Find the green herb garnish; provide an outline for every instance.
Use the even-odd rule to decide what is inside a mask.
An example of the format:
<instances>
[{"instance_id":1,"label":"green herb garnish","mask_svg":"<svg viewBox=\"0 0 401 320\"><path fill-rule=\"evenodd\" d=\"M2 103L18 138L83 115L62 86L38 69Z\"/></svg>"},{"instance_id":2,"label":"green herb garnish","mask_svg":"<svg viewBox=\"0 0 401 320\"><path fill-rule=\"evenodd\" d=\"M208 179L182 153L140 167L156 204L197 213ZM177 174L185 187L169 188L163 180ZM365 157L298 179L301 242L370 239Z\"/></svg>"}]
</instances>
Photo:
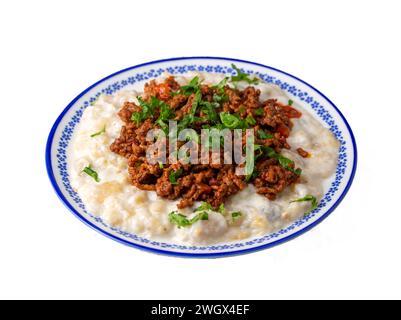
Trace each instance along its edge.
<instances>
[{"instance_id":1,"label":"green herb garnish","mask_svg":"<svg viewBox=\"0 0 401 320\"><path fill-rule=\"evenodd\" d=\"M205 121L206 120L215 123L218 121L218 116L216 110L216 109L218 106L219 105L215 103L211 103L206 101L202 101L201 106L202 106L202 110L206 117Z\"/></svg>"},{"instance_id":2,"label":"green herb garnish","mask_svg":"<svg viewBox=\"0 0 401 320\"><path fill-rule=\"evenodd\" d=\"M300 168L294 169L294 161L285 157L281 155L277 155L276 157L278 160L280 165L287 170L288 170L298 175L299 175L303 172L302 171Z\"/></svg>"},{"instance_id":3,"label":"green herb garnish","mask_svg":"<svg viewBox=\"0 0 401 320\"><path fill-rule=\"evenodd\" d=\"M263 108L259 108L255 110L255 115L258 116L262 116L264 113L264 109Z\"/></svg>"},{"instance_id":4,"label":"green herb garnish","mask_svg":"<svg viewBox=\"0 0 401 320\"><path fill-rule=\"evenodd\" d=\"M280 165L285 169L299 175L303 172L300 168L294 169L294 161L284 156L279 154L272 148L267 146L263 146L255 144L253 149L259 153L255 156L256 159L263 155L267 155L270 158L274 158L278 160Z\"/></svg>"},{"instance_id":5,"label":"green herb garnish","mask_svg":"<svg viewBox=\"0 0 401 320\"><path fill-rule=\"evenodd\" d=\"M315 196L311 195L307 195L302 198L297 199L290 202L291 203L295 202L299 202L310 201L311 203L311 207L309 211L304 214L307 215L312 211L317 208L318 204L318 202Z\"/></svg>"},{"instance_id":6,"label":"green herb garnish","mask_svg":"<svg viewBox=\"0 0 401 320\"><path fill-rule=\"evenodd\" d=\"M179 184L178 183L177 179L182 175L183 171L180 167L178 170L174 170L170 172L169 176L169 180L171 184L175 185Z\"/></svg>"},{"instance_id":7,"label":"green herb garnish","mask_svg":"<svg viewBox=\"0 0 401 320\"><path fill-rule=\"evenodd\" d=\"M228 112L220 112L219 116L222 123L226 128L232 129L241 128L242 126L242 122L240 118L236 115L232 114Z\"/></svg>"},{"instance_id":8,"label":"green herb garnish","mask_svg":"<svg viewBox=\"0 0 401 320\"><path fill-rule=\"evenodd\" d=\"M252 79L250 79L248 74L244 73L237 67L233 64L231 64L232 68L237 72L237 75L233 76L231 76L231 81L234 82L245 81L250 84L258 84L260 80L259 79L255 77Z\"/></svg>"},{"instance_id":9,"label":"green herb garnish","mask_svg":"<svg viewBox=\"0 0 401 320\"><path fill-rule=\"evenodd\" d=\"M167 121L173 117L174 117L175 114L173 109L171 109L169 105L162 101L159 102L160 112L158 120L159 119L165 121Z\"/></svg>"},{"instance_id":10,"label":"green herb garnish","mask_svg":"<svg viewBox=\"0 0 401 320\"><path fill-rule=\"evenodd\" d=\"M271 139L275 137L271 134L269 134L262 130L258 130L257 132L260 139Z\"/></svg>"},{"instance_id":11,"label":"green herb garnish","mask_svg":"<svg viewBox=\"0 0 401 320\"><path fill-rule=\"evenodd\" d=\"M97 182L100 182L100 180L98 176L98 173L91 168L91 165L88 166L83 169L83 172L90 176L91 177Z\"/></svg>"},{"instance_id":12,"label":"green herb garnish","mask_svg":"<svg viewBox=\"0 0 401 320\"><path fill-rule=\"evenodd\" d=\"M225 210L225 208L224 203L221 203L218 208L218 212L222 214L224 214Z\"/></svg>"},{"instance_id":13,"label":"green herb garnish","mask_svg":"<svg viewBox=\"0 0 401 320\"><path fill-rule=\"evenodd\" d=\"M200 91L200 83L199 78L200 77L196 76L187 84L189 85L182 86L181 89L180 89L183 94L188 96L195 92Z\"/></svg>"},{"instance_id":14,"label":"green herb garnish","mask_svg":"<svg viewBox=\"0 0 401 320\"><path fill-rule=\"evenodd\" d=\"M192 103L191 109L189 114L185 114L184 116L178 124L177 127L178 133L182 130L187 128L189 125L198 120L201 120L201 118L195 116L197 108L200 105L202 96L200 90L196 91L195 96ZM192 79L191 82L193 81Z\"/></svg>"},{"instance_id":15,"label":"green herb garnish","mask_svg":"<svg viewBox=\"0 0 401 320\"><path fill-rule=\"evenodd\" d=\"M89 136L93 138L94 137L102 134L106 132L106 126L104 126L102 130L95 133Z\"/></svg>"},{"instance_id":16,"label":"green herb garnish","mask_svg":"<svg viewBox=\"0 0 401 320\"><path fill-rule=\"evenodd\" d=\"M189 219L185 216L175 211L169 213L169 221L174 224L178 226L178 228L185 227L189 226L200 220L208 220L208 213L204 211L203 211L199 213L195 216L193 218Z\"/></svg>"},{"instance_id":17,"label":"green herb garnish","mask_svg":"<svg viewBox=\"0 0 401 320\"><path fill-rule=\"evenodd\" d=\"M289 106L293 105L294 101L290 99L289 101L288 99L288 104Z\"/></svg>"},{"instance_id":18,"label":"green herb garnish","mask_svg":"<svg viewBox=\"0 0 401 320\"><path fill-rule=\"evenodd\" d=\"M166 135L168 132L168 126L166 122L167 121L175 116L175 114L174 110L169 107L169 105L162 101L159 101L159 103L160 113L158 119L154 122L159 125Z\"/></svg>"},{"instance_id":19,"label":"green herb garnish","mask_svg":"<svg viewBox=\"0 0 401 320\"><path fill-rule=\"evenodd\" d=\"M253 115L248 115L245 120L245 123L249 126L254 126L256 124L256 120L251 116Z\"/></svg>"},{"instance_id":20,"label":"green herb garnish","mask_svg":"<svg viewBox=\"0 0 401 320\"><path fill-rule=\"evenodd\" d=\"M232 212L231 214L233 222L234 221L237 221L240 217L241 219L242 213L238 211L236 212Z\"/></svg>"},{"instance_id":21,"label":"green herb garnish","mask_svg":"<svg viewBox=\"0 0 401 320\"><path fill-rule=\"evenodd\" d=\"M228 96L224 94L218 95L219 94L214 94L213 97L213 101L218 103L220 104L228 101L229 100Z\"/></svg>"},{"instance_id":22,"label":"green herb garnish","mask_svg":"<svg viewBox=\"0 0 401 320\"><path fill-rule=\"evenodd\" d=\"M194 210L194 212L206 211L211 210L209 211L213 211L213 207L208 203L207 202L203 202L199 207Z\"/></svg>"},{"instance_id":23,"label":"green herb garnish","mask_svg":"<svg viewBox=\"0 0 401 320\"><path fill-rule=\"evenodd\" d=\"M224 78L224 79L220 81L217 85L213 86L212 87L212 88L217 89L218 92L221 96L224 92L224 88L227 84L227 82L229 78L227 77Z\"/></svg>"},{"instance_id":24,"label":"green herb garnish","mask_svg":"<svg viewBox=\"0 0 401 320\"><path fill-rule=\"evenodd\" d=\"M161 103L164 103L155 97L153 96L152 95L150 102L145 102L142 97L138 96L137 99L141 108L141 111L135 112L134 111L131 117L131 120L135 122L137 126L142 122L147 119L153 116L156 108L160 106Z\"/></svg>"}]
</instances>

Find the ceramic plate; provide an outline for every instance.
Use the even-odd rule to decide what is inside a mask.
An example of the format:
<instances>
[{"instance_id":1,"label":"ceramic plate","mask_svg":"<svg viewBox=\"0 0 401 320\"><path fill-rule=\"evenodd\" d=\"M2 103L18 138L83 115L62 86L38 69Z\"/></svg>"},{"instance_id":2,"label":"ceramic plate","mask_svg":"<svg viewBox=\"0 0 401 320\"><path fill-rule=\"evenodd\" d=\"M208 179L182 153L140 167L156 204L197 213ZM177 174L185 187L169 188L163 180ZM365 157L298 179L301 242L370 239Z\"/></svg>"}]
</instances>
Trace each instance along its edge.
<instances>
[{"instance_id":1,"label":"ceramic plate","mask_svg":"<svg viewBox=\"0 0 401 320\"><path fill-rule=\"evenodd\" d=\"M302 80L287 73L258 63L234 59L210 57L187 57L161 60L142 64L119 71L97 82L78 95L63 111L54 123L49 135L46 148L46 166L51 183L62 202L82 221L94 229L107 236L124 244L157 253L189 257L214 257L246 253L271 247L294 238L312 228L324 219L338 206L350 187L355 173L357 158L355 139L348 123L337 107L324 95L316 89ZM230 75L234 73L231 67L231 63L235 63L239 67L269 83L278 85L293 100L304 107L334 134L340 143L338 162L336 172L317 210L281 230L263 236L230 243L207 246L190 246L156 241L123 231L109 225L100 218L88 211L79 196L71 187L68 170L68 150L71 139L85 109L101 94L113 94L122 89L131 88L141 91L145 82L157 77L166 71L174 75L195 71L225 74Z\"/></svg>"}]
</instances>

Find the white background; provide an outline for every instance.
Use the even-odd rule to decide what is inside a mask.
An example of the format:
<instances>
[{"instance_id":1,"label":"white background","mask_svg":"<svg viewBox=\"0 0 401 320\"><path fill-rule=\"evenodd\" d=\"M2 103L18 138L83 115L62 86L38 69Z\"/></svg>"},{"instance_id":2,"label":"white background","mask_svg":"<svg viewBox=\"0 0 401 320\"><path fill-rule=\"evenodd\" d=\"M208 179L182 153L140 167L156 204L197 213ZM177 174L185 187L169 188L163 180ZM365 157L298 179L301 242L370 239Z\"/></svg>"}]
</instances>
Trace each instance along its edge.
<instances>
[{"instance_id":1,"label":"white background","mask_svg":"<svg viewBox=\"0 0 401 320\"><path fill-rule=\"evenodd\" d=\"M0 298L58 298L207 299L350 298L401 298L400 132L401 128L400 79L401 66L400 33L401 29L399 1L207 1L2 1L0 5L0 68L1 108L0 115L1 153L0 196ZM129 66L157 59L193 55L227 56L259 62L287 71L316 86L340 107L354 130L359 148L359 162L355 181L349 193L335 212L315 229L290 242L272 249L243 256L211 260L192 260L159 256L123 246L100 235L77 220L58 200L47 178L44 159L45 142L52 124L64 107L81 91L104 76Z\"/></svg>"}]
</instances>

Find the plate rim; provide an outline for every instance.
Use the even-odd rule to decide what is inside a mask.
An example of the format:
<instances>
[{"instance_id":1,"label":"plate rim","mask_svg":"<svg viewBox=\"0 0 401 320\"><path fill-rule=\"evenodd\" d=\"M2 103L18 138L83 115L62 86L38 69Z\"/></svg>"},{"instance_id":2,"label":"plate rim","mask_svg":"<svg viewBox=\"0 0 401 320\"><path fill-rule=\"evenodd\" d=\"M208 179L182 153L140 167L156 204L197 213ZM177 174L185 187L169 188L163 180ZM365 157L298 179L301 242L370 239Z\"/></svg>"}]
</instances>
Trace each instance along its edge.
<instances>
[{"instance_id":1,"label":"plate rim","mask_svg":"<svg viewBox=\"0 0 401 320\"><path fill-rule=\"evenodd\" d=\"M113 240L128 246L158 254L171 256L193 258L214 258L240 255L254 252L266 249L282 244L295 238L305 233L316 226L328 217L338 206L348 192L353 182L355 176L358 160L356 139L352 130L348 122L345 117L335 104L325 95L313 86L303 80L284 71L263 64L241 59L223 57L203 56L192 56L188 57L176 57L151 61L122 69L107 76L94 83L79 94L67 105L56 119L51 129L46 142L45 157L47 173L51 184L61 202L81 221L88 226L105 236ZM353 160L351 174L343 191L331 208L316 220L294 233L285 237L259 246L243 249L224 252L217 252L197 253L173 251L154 248L122 239L95 225L75 209L65 197L56 181L52 166L51 155L51 151L55 133L60 123L63 119L65 115L80 98L93 88L105 81L119 74L142 67L159 63L181 60L196 60L194 59L211 60L221 60L231 62L247 63L252 65L269 69L285 75L302 83L324 98L336 111L345 125L350 135L353 153Z\"/></svg>"}]
</instances>

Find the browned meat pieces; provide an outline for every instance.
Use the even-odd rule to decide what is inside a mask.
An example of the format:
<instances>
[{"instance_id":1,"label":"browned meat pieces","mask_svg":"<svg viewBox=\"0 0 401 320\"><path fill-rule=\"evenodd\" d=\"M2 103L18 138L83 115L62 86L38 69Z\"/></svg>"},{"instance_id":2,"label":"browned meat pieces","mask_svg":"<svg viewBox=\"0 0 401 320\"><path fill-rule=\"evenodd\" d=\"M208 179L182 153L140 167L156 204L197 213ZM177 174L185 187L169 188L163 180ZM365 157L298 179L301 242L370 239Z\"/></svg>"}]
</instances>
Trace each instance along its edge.
<instances>
[{"instance_id":1,"label":"browned meat pieces","mask_svg":"<svg viewBox=\"0 0 401 320\"><path fill-rule=\"evenodd\" d=\"M121 129L120 135L109 148L115 153L128 159L128 170L132 184L140 189L156 191L158 196L170 199L181 199L177 207L182 208L193 205L194 201L206 201L216 208L228 198L246 187L248 183L253 183L259 193L272 200L288 186L298 181L299 177L291 167L284 168L276 158L264 155L256 159L254 174L250 179L243 176L236 175L237 164L160 164L149 164L145 155L151 143L145 139L149 129L158 128L167 120L160 121L160 116L165 116L166 110L162 113L161 105L169 107L168 118L184 122L186 116L193 112L193 106L197 104L195 91L190 88L186 91L175 81L174 77L169 77L163 83L158 83L152 80L145 85L144 90L143 101L149 104L155 97L161 103L138 121L131 121L133 114L142 112L144 108L131 102L125 102L118 114L124 124ZM286 140L292 127L291 118L300 117L300 113L293 108L280 103L272 99L260 103L260 90L250 86L241 91L226 85L223 89L198 83L197 91L201 98L203 106L198 103L193 119L187 126L195 130L200 134L201 127L220 125L219 113L225 111L235 115L244 121L251 116L254 120L248 123L248 128L253 128L256 136L255 143L273 150L278 153L284 148L290 148ZM258 131L263 131L269 137L265 138L258 137ZM298 152L302 157L308 153L299 147ZM214 119L210 114L210 106L214 107L215 115ZM244 134L242 144L242 148L246 142ZM222 148L220 158L224 157Z\"/></svg>"},{"instance_id":2,"label":"browned meat pieces","mask_svg":"<svg viewBox=\"0 0 401 320\"><path fill-rule=\"evenodd\" d=\"M275 199L277 194L284 190L287 186L297 181L299 176L289 170L285 170L282 166L279 165L277 159L270 159L263 162L259 163L257 167L260 173L254 182L256 188L258 193L265 195L268 199L273 200Z\"/></svg>"},{"instance_id":3,"label":"browned meat pieces","mask_svg":"<svg viewBox=\"0 0 401 320\"><path fill-rule=\"evenodd\" d=\"M299 155L304 158L308 158L310 155L308 152L301 148L298 148L296 149Z\"/></svg>"}]
</instances>

